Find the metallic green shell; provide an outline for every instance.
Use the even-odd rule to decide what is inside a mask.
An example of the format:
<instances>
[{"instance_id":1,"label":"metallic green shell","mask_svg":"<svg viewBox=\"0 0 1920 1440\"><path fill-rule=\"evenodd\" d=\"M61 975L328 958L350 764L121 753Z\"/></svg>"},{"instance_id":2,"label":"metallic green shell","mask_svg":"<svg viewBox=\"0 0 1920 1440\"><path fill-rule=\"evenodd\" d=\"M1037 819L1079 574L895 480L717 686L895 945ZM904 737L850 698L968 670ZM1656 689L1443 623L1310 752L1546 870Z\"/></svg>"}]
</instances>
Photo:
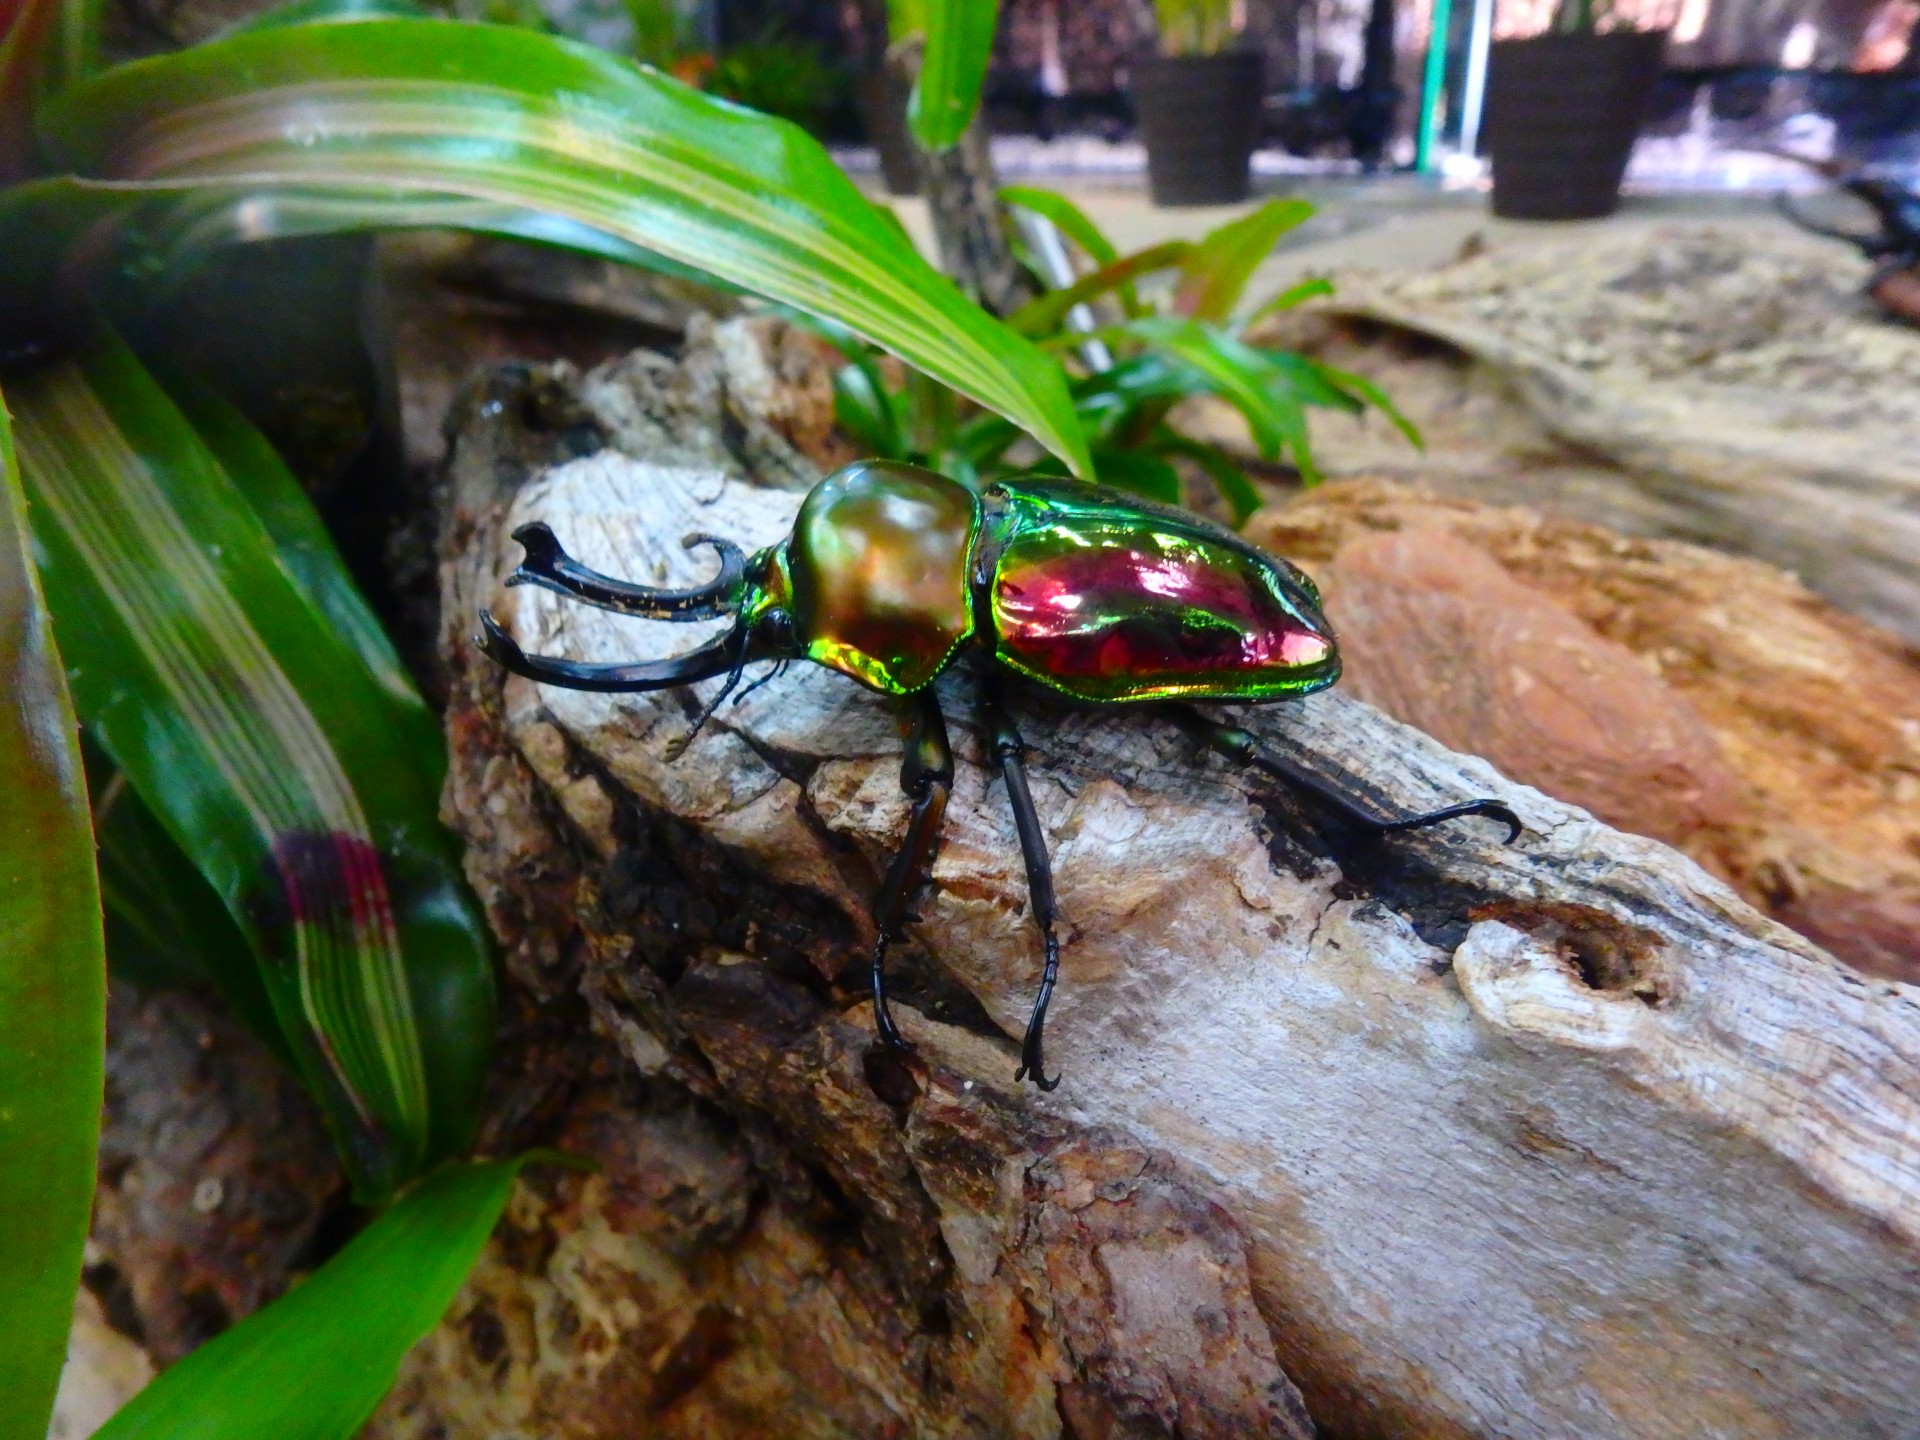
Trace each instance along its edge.
<instances>
[{"instance_id":1,"label":"metallic green shell","mask_svg":"<svg viewBox=\"0 0 1920 1440\"><path fill-rule=\"evenodd\" d=\"M980 521L979 502L969 489L937 473L904 464L871 460L851 465L818 484L807 496L785 548L785 564L797 636L806 657L840 671L883 693L906 694L929 685L975 631L967 581L969 558Z\"/></svg>"},{"instance_id":2,"label":"metallic green shell","mask_svg":"<svg viewBox=\"0 0 1920 1440\"><path fill-rule=\"evenodd\" d=\"M1311 582L1299 570L1200 518L1080 482L1030 478L997 482L984 493L988 517L983 547L991 558L990 599L996 659L1027 677L1073 699L1108 703L1184 699L1259 701L1303 695L1335 683L1341 669L1337 649Z\"/></svg>"}]
</instances>

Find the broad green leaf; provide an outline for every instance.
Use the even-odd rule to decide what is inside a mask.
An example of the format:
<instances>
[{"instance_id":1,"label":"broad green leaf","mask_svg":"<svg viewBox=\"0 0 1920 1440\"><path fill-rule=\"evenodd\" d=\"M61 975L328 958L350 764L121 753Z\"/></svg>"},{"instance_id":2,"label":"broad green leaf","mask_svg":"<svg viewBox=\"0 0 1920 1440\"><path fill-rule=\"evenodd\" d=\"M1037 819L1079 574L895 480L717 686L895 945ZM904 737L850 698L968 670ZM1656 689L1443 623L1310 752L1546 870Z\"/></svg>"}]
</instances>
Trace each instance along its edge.
<instances>
[{"instance_id":1,"label":"broad green leaf","mask_svg":"<svg viewBox=\"0 0 1920 1440\"><path fill-rule=\"evenodd\" d=\"M1220 226L1197 242L1186 262L1173 302L1174 312L1204 322L1223 323L1229 319L1255 269L1270 253L1281 236L1311 216L1315 208L1306 201L1293 199L1270 201L1245 216Z\"/></svg>"},{"instance_id":2,"label":"broad green leaf","mask_svg":"<svg viewBox=\"0 0 1920 1440\"><path fill-rule=\"evenodd\" d=\"M0 778L0 1114L0 1212L6 1227L0 1250L0 1436L45 1436L64 1356L90 1212L103 1079L104 983L101 912L75 716L29 550L25 508L5 406L0 405Z\"/></svg>"},{"instance_id":3,"label":"broad green leaf","mask_svg":"<svg viewBox=\"0 0 1920 1440\"><path fill-rule=\"evenodd\" d=\"M998 13L998 0L925 0L926 42L920 69L908 106L908 121L919 144L928 151L946 150L958 142L976 113L991 54Z\"/></svg>"},{"instance_id":4,"label":"broad green leaf","mask_svg":"<svg viewBox=\"0 0 1920 1440\"><path fill-rule=\"evenodd\" d=\"M1179 265L1187 259L1193 248L1192 243L1184 240L1172 240L1134 253L1111 262L1080 278L1071 285L1042 295L1008 317L1007 323L1019 332L1032 336L1051 335L1074 307L1131 283L1141 275Z\"/></svg>"},{"instance_id":5,"label":"broad green leaf","mask_svg":"<svg viewBox=\"0 0 1920 1440\"><path fill-rule=\"evenodd\" d=\"M216 891L254 950L288 1046L324 1106L362 1195L377 1200L432 1161L469 1143L492 1038L492 971L483 921L461 883L450 839L438 826L436 787L397 734L389 695L283 565L271 536L209 448L125 347L103 336L11 384L43 578L64 648L76 702L90 732Z\"/></svg>"},{"instance_id":6,"label":"broad green leaf","mask_svg":"<svg viewBox=\"0 0 1920 1440\"><path fill-rule=\"evenodd\" d=\"M95 1434L100 1440L350 1440L392 1386L404 1354L441 1320L505 1207L517 1172L529 1157L512 1162L451 1162L421 1181L315 1273L276 1301L205 1344L161 1374Z\"/></svg>"},{"instance_id":7,"label":"broad green leaf","mask_svg":"<svg viewBox=\"0 0 1920 1440\"><path fill-rule=\"evenodd\" d=\"M1098 266L1110 264L1118 258L1118 250L1092 220L1074 203L1058 193L1031 187L1004 187L999 193L1003 203L1027 209L1049 220Z\"/></svg>"},{"instance_id":8,"label":"broad green leaf","mask_svg":"<svg viewBox=\"0 0 1920 1440\"><path fill-rule=\"evenodd\" d=\"M404 19L274 28L119 67L62 96L42 114L42 143L56 161L91 182L112 182L123 206L141 194L245 199L244 214L264 239L284 209L331 204L343 229L352 206L365 203L364 228L381 225L430 201L469 201L495 217L533 210L845 325L983 405L1007 415L1084 474L1088 463L1058 366L968 301L885 222L818 145L794 126L717 101L665 77L560 39L502 27ZM35 192L0 204L0 240L71 222L72 194ZM129 232L167 229L151 213L128 219Z\"/></svg>"}]
</instances>

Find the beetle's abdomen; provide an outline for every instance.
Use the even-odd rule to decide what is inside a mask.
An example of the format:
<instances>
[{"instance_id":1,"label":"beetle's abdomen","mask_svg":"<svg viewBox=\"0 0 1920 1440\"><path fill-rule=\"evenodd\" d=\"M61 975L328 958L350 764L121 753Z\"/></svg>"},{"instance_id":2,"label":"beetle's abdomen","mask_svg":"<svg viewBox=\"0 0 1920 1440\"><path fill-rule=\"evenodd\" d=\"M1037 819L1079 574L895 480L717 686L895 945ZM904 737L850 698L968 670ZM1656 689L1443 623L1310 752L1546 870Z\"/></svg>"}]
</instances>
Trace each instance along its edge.
<instances>
[{"instance_id":1,"label":"beetle's abdomen","mask_svg":"<svg viewBox=\"0 0 1920 1440\"><path fill-rule=\"evenodd\" d=\"M944 476L908 465L871 461L852 464L817 484L804 501L786 551L796 629L808 657L887 693L909 693L930 683L974 630L967 583L968 554L979 523L978 500L969 490Z\"/></svg>"},{"instance_id":2,"label":"beetle's abdomen","mask_svg":"<svg viewBox=\"0 0 1920 1440\"><path fill-rule=\"evenodd\" d=\"M1076 699L1105 702L1190 698L1253 701L1307 693L1333 683L1340 671L1335 642L1304 577L1230 533L1178 512L1140 505L1113 491L1066 482L1024 480L995 485L997 554L990 593L997 657L1020 673Z\"/></svg>"}]
</instances>

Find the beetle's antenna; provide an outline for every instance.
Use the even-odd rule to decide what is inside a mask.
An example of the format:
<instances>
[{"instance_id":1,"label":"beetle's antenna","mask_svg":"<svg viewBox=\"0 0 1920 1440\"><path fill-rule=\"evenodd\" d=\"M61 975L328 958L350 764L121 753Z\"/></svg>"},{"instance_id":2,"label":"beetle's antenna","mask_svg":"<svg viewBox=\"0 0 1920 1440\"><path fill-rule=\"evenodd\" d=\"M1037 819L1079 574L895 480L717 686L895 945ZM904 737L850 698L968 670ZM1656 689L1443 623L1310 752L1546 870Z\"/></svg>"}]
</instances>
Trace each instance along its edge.
<instances>
[{"instance_id":1,"label":"beetle's antenna","mask_svg":"<svg viewBox=\"0 0 1920 1440\"><path fill-rule=\"evenodd\" d=\"M742 676L747 659L745 642L740 645L738 658L729 672L723 685L711 701L704 706L688 732L668 746L666 757L669 763L678 761L691 746L709 719L735 688ZM743 636L747 633L743 628L740 632Z\"/></svg>"},{"instance_id":2,"label":"beetle's antenna","mask_svg":"<svg viewBox=\"0 0 1920 1440\"><path fill-rule=\"evenodd\" d=\"M791 662L788 658L782 658L776 662L769 671L749 684L733 698L732 704L736 707L757 690L777 679L785 673Z\"/></svg>"}]
</instances>

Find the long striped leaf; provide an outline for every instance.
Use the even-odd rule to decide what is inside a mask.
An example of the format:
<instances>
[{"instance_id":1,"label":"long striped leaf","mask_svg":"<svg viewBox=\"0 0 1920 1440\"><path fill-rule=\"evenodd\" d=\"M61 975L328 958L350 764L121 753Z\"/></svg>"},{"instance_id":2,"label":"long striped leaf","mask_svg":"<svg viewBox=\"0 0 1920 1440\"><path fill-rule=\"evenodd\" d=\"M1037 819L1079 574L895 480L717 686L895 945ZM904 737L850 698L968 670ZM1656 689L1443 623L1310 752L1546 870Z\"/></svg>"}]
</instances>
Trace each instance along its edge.
<instances>
[{"instance_id":1,"label":"long striped leaf","mask_svg":"<svg viewBox=\"0 0 1920 1440\"><path fill-rule=\"evenodd\" d=\"M79 707L91 733L218 892L256 952L286 1041L327 1111L363 1197L376 1201L432 1160L464 1145L472 1133L491 1035L491 970L483 926L436 820L435 788L395 736L389 695L288 573L268 532L212 452L125 347L103 337L13 382L21 451L45 580Z\"/></svg>"},{"instance_id":2,"label":"long striped leaf","mask_svg":"<svg viewBox=\"0 0 1920 1440\"><path fill-rule=\"evenodd\" d=\"M28 548L24 505L5 408L0 405L0 888L0 1215L5 1221L0 1272L0 1436L45 1436L65 1349L91 1204L102 1073L104 994L101 915L74 714Z\"/></svg>"},{"instance_id":3,"label":"long striped leaf","mask_svg":"<svg viewBox=\"0 0 1920 1440\"><path fill-rule=\"evenodd\" d=\"M432 197L555 217L850 327L923 371L1015 421L1083 474L1089 463L1058 366L961 296L865 200L818 145L793 126L704 96L670 79L560 39L502 27L403 19L275 28L120 67L62 96L42 114L42 144L73 175L163 193L244 197L263 228L289 198L366 206L365 227L386 223L396 203L411 206ZM0 215L0 236L44 228L38 209L63 210L75 204L69 195L40 193L7 202L35 208L25 217Z\"/></svg>"},{"instance_id":4,"label":"long striped leaf","mask_svg":"<svg viewBox=\"0 0 1920 1440\"><path fill-rule=\"evenodd\" d=\"M931 152L948 149L959 141L976 114L990 59L998 13L998 0L928 0L926 7L926 42L920 70L908 106L908 121L919 144Z\"/></svg>"},{"instance_id":5,"label":"long striped leaf","mask_svg":"<svg viewBox=\"0 0 1920 1440\"><path fill-rule=\"evenodd\" d=\"M96 1433L100 1440L350 1440L392 1385L404 1354L442 1317L497 1222L518 1171L535 1154L516 1161L450 1164L426 1178L301 1285L168 1369Z\"/></svg>"}]
</instances>

